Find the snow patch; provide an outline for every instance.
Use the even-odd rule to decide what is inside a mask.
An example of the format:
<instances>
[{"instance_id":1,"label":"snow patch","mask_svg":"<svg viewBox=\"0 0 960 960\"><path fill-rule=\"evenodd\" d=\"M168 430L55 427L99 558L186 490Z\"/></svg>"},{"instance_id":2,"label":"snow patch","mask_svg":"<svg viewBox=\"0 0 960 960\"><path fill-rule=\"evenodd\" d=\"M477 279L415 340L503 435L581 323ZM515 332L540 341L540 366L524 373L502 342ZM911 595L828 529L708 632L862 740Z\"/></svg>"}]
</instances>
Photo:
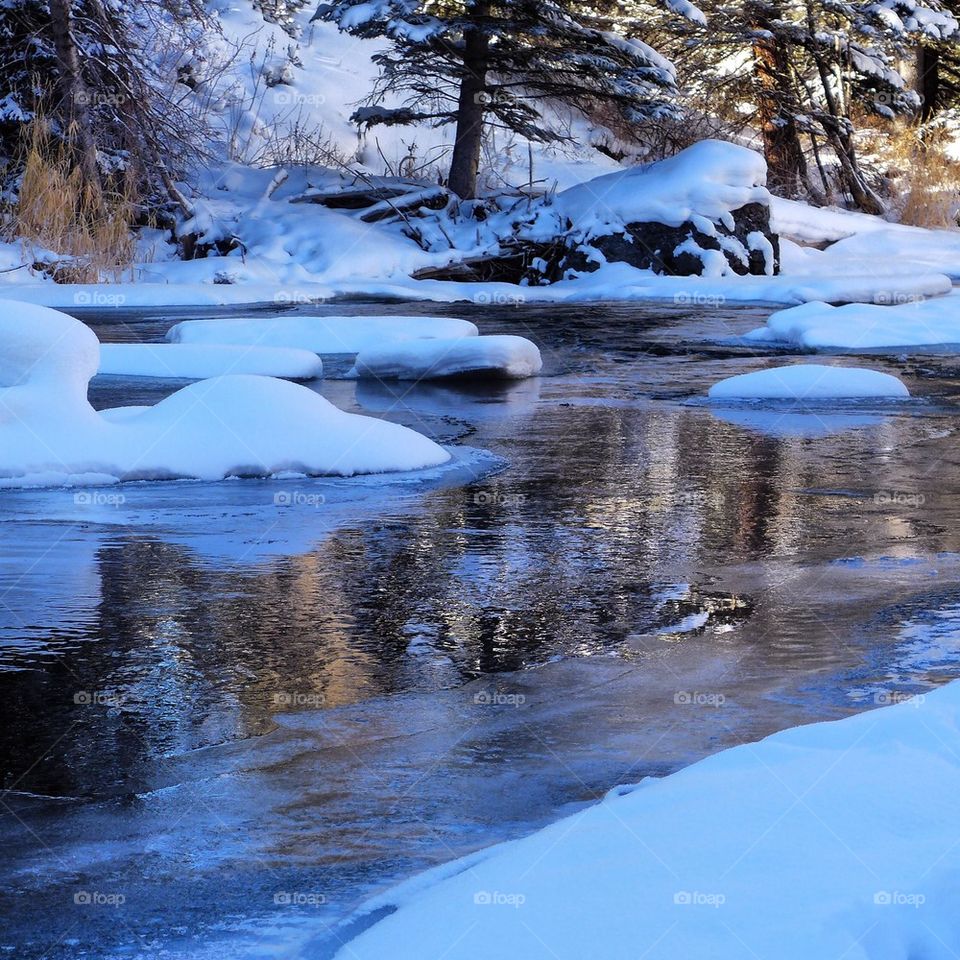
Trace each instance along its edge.
<instances>
[{"instance_id":1,"label":"snow patch","mask_svg":"<svg viewBox=\"0 0 960 960\"><path fill-rule=\"evenodd\" d=\"M901 303L896 305L850 304L838 307L815 301L775 313L767 319L767 325L747 333L747 340L792 343L807 347L830 347L850 350L916 346L947 345L960 346L960 297L952 294L942 298Z\"/></svg>"},{"instance_id":2,"label":"snow patch","mask_svg":"<svg viewBox=\"0 0 960 960\"><path fill-rule=\"evenodd\" d=\"M483 375L516 379L534 376L542 369L542 359L538 347L527 339L512 335L498 335L445 339L419 340L368 348L358 354L351 376L365 378L415 380L467 375Z\"/></svg>"},{"instance_id":3,"label":"snow patch","mask_svg":"<svg viewBox=\"0 0 960 960\"><path fill-rule=\"evenodd\" d=\"M294 316L269 319L246 318L184 321L173 326L167 333L167 339L175 343L210 344L227 344L241 346L272 346L304 349L321 354L348 354L383 345L413 340L436 338L448 339L478 336L478 328L467 320L441 317L409 316L375 317L367 316L345 317Z\"/></svg>"},{"instance_id":4,"label":"snow patch","mask_svg":"<svg viewBox=\"0 0 960 960\"><path fill-rule=\"evenodd\" d=\"M130 344L103 344L100 348L100 374L139 377L182 379L201 379L229 374L251 374L303 380L321 377L323 370L322 362L316 354L305 350L275 347L254 347L250 346L134 343Z\"/></svg>"},{"instance_id":5,"label":"snow patch","mask_svg":"<svg viewBox=\"0 0 960 960\"><path fill-rule=\"evenodd\" d=\"M888 374L868 369L810 364L798 364L757 371L728 378L713 385L707 393L711 399L766 399L801 400L848 398L889 398L910 396L907 387L897 378Z\"/></svg>"},{"instance_id":6,"label":"snow patch","mask_svg":"<svg viewBox=\"0 0 960 960\"><path fill-rule=\"evenodd\" d=\"M231 476L274 476L284 474L343 475L417 469L446 463L451 456L434 442L409 429L377 419L345 413L306 387L267 377L244 375L222 376L192 384L151 407L127 408L101 416L87 401L87 387L100 365L100 344L91 330L75 319L47 308L0 300L0 486L49 486L137 479L182 478L216 480Z\"/></svg>"}]
</instances>

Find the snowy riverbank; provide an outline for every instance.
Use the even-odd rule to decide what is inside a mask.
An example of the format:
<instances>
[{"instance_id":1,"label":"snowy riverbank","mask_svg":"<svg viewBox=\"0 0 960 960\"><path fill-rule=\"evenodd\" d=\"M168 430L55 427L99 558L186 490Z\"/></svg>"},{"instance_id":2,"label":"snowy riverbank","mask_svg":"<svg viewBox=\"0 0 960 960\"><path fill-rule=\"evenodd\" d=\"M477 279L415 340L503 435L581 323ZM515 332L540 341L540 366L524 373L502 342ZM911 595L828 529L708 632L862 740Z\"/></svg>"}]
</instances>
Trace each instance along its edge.
<instances>
[{"instance_id":1,"label":"snowy riverbank","mask_svg":"<svg viewBox=\"0 0 960 960\"><path fill-rule=\"evenodd\" d=\"M737 958L748 956L804 960L922 956L928 960L950 960L960 948L960 930L955 911L960 860L956 850L960 819L955 799L960 783L957 735L960 718L960 682L931 693L840 721L799 727L725 751L668 777L613 791L604 801L521 840L480 852L417 878L368 906L374 925L344 945L339 957L447 960L514 955L555 960L698 957Z\"/></svg>"}]
</instances>

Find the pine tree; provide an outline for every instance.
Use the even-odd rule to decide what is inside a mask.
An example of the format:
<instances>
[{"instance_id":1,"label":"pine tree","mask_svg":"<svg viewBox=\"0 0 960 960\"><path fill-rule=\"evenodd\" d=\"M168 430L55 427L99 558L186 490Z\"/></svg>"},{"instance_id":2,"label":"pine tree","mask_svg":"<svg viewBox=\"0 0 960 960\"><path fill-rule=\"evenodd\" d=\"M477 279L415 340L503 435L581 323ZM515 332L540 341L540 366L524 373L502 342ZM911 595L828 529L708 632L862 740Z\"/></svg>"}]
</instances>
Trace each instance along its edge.
<instances>
[{"instance_id":1,"label":"pine tree","mask_svg":"<svg viewBox=\"0 0 960 960\"><path fill-rule=\"evenodd\" d=\"M673 66L639 38L646 8L633 0L588 4L565 0L337 0L320 5L314 18L335 22L342 30L361 37L390 39L390 47L376 57L382 75L370 103L353 115L359 124L456 124L456 132L449 176L449 189L463 198L475 197L484 124L496 124L533 141L548 142L563 139L545 119L545 102L559 102L587 111L601 102L630 121L674 113L668 99L675 82ZM700 14L687 0L674 0L672 9L694 18ZM383 105L387 93L402 100L397 107Z\"/></svg>"},{"instance_id":2,"label":"pine tree","mask_svg":"<svg viewBox=\"0 0 960 960\"><path fill-rule=\"evenodd\" d=\"M691 52L683 68L702 88L709 109L720 110L718 79L729 86L729 99L739 109L750 101L756 105L755 122L762 136L772 186L794 196L811 185L803 140L807 140L826 187L826 155L836 159L838 185L854 204L867 212L880 213L884 207L861 168L856 147L857 119L868 114L888 118L917 115L922 102L905 75L905 67L915 59L918 43L937 50L956 49L958 22L935 0L752 0L742 5L705 1L708 29L688 27L679 41ZM734 78L722 75L734 62L741 65ZM667 52L678 60L677 52L667 45Z\"/></svg>"}]
</instances>

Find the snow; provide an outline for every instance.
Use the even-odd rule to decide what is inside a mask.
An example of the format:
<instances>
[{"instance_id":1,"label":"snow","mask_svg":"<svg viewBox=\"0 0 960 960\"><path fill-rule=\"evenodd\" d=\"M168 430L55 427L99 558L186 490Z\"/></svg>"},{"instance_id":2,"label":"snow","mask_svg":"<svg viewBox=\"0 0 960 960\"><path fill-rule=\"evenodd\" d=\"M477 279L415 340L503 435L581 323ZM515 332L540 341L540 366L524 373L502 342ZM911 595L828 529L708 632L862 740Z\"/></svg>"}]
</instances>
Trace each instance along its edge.
<instances>
[{"instance_id":1,"label":"snow","mask_svg":"<svg viewBox=\"0 0 960 960\"><path fill-rule=\"evenodd\" d=\"M100 374L140 377L187 379L201 379L229 374L253 374L303 380L321 377L323 370L322 361L312 352L292 348L212 345L135 343L131 344L103 344L100 348Z\"/></svg>"},{"instance_id":2,"label":"snow","mask_svg":"<svg viewBox=\"0 0 960 960\"><path fill-rule=\"evenodd\" d=\"M767 325L747 333L749 340L770 343L791 343L807 347L834 348L849 350L940 345L960 346L960 297L955 293L942 298L904 302L893 305L849 304L837 307L821 302L811 302L775 313L768 318Z\"/></svg>"},{"instance_id":3,"label":"snow","mask_svg":"<svg viewBox=\"0 0 960 960\"><path fill-rule=\"evenodd\" d=\"M429 338L449 339L478 336L477 327L468 321L454 318L404 316L382 317L364 316L348 317L293 316L269 319L241 318L235 319L183 321L168 330L167 339L177 343L206 344L228 344L240 346L268 346L297 348L323 354L349 354L384 344Z\"/></svg>"},{"instance_id":4,"label":"snow","mask_svg":"<svg viewBox=\"0 0 960 960\"><path fill-rule=\"evenodd\" d=\"M768 204L770 196L765 187L766 165L761 155L747 148L716 140L704 140L665 160L608 174L578 185L560 193L555 200L555 211L572 221L575 231L584 238L606 234L629 222L658 222L673 227L694 219L699 229L712 235L714 223L723 223L732 228L732 211L750 203Z\"/></svg>"},{"instance_id":5,"label":"snow","mask_svg":"<svg viewBox=\"0 0 960 960\"><path fill-rule=\"evenodd\" d=\"M776 232L797 242L806 243L832 242L858 234L886 230L923 234L923 229L893 224L879 217L834 207L817 207L799 201L771 196L771 224Z\"/></svg>"},{"instance_id":6,"label":"snow","mask_svg":"<svg viewBox=\"0 0 960 960\"><path fill-rule=\"evenodd\" d=\"M960 827L960 756L954 748L960 717L960 683L955 682L923 697L835 721L796 728L724 751L665 778L611 791L601 802L522 839L489 849L432 871L372 901L351 929L360 931L336 956L356 960L389 956L395 960L474 960L478 957L521 956L532 960L633 959L776 957L785 960L924 956L925 960L953 960L960 946L955 906L958 889L955 843Z\"/></svg>"},{"instance_id":7,"label":"snow","mask_svg":"<svg viewBox=\"0 0 960 960\"><path fill-rule=\"evenodd\" d=\"M897 378L888 374L868 369L810 364L797 364L757 371L728 378L713 385L708 392L709 397L715 399L769 399L808 400L817 399L905 397L910 396L907 387Z\"/></svg>"},{"instance_id":8,"label":"snow","mask_svg":"<svg viewBox=\"0 0 960 960\"><path fill-rule=\"evenodd\" d=\"M358 354L351 376L366 378L416 380L465 375L483 375L517 379L535 376L543 366L540 351L534 343L522 337L511 335L497 335L452 339L442 339L411 341L367 348Z\"/></svg>"},{"instance_id":9,"label":"snow","mask_svg":"<svg viewBox=\"0 0 960 960\"><path fill-rule=\"evenodd\" d=\"M283 474L343 475L417 469L446 463L451 456L434 442L404 427L372 418L345 413L306 387L267 377L244 375L222 376L192 384L151 407L137 407L100 414L87 402L87 385L99 368L101 346L92 331L79 321L47 308L0 300L0 486L45 486L111 482L120 480L181 478L215 480L231 476L271 476Z\"/></svg>"}]
</instances>

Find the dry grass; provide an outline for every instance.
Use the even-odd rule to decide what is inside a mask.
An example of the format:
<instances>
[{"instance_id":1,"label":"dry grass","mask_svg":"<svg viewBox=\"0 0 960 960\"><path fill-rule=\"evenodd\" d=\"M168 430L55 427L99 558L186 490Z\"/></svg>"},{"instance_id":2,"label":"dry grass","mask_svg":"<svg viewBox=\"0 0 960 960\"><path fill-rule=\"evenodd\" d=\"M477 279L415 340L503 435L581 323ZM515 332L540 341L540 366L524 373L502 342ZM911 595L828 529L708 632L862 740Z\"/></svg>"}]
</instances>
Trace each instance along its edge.
<instances>
[{"instance_id":1,"label":"dry grass","mask_svg":"<svg viewBox=\"0 0 960 960\"><path fill-rule=\"evenodd\" d=\"M17 199L9 213L7 233L22 241L30 257L37 248L52 251L63 259L54 272L55 278L63 282L99 282L121 280L132 261L136 242L130 228L133 215L133 202L127 191L109 192L100 187L86 183L67 145L49 135L46 124L39 120L32 123L24 139L20 166L22 170Z\"/></svg>"},{"instance_id":2,"label":"dry grass","mask_svg":"<svg viewBox=\"0 0 960 960\"><path fill-rule=\"evenodd\" d=\"M901 223L930 228L957 228L960 209L960 163L951 158L949 150L952 139L948 131L941 128L921 127L915 124L904 124L891 130L879 152L882 156L892 188L894 203Z\"/></svg>"}]
</instances>

